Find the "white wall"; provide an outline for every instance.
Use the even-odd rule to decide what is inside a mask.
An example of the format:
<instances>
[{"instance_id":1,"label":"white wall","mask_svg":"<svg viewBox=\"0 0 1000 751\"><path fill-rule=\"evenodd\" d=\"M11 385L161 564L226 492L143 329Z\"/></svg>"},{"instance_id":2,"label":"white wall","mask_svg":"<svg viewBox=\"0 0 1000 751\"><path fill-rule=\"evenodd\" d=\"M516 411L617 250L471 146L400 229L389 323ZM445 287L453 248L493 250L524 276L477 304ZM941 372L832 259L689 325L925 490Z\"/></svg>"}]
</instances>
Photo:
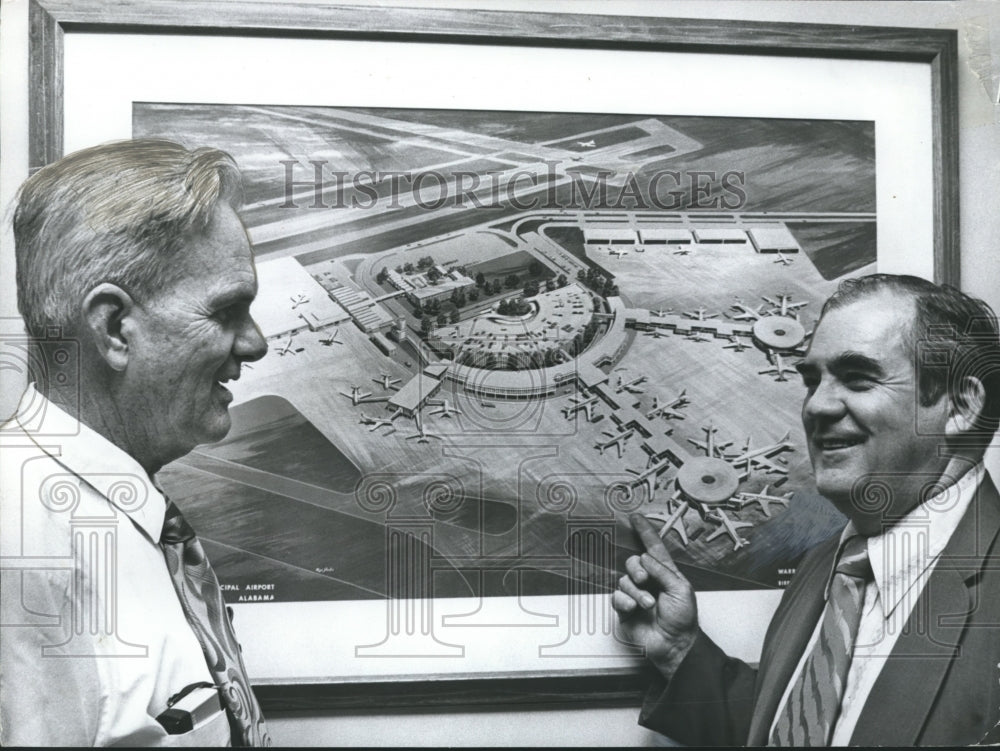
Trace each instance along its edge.
<instances>
[{"instance_id":1,"label":"white wall","mask_svg":"<svg viewBox=\"0 0 1000 751\"><path fill-rule=\"evenodd\" d=\"M739 0L731 3L702 0L531 0L493 0L434 2L430 0L367 1L368 5L444 6L448 7L736 19L958 29L959 37L962 288L1000 310L1000 213L997 203L1000 192L1000 107L997 94L1000 81L1000 4L992 0L917 3L844 1ZM286 745L649 745L658 739L635 725L637 710L629 708L548 709L515 711L324 713L271 716L274 742ZM0 208L6 210L15 188L27 171L27 0L1 0L3 15L0 25L0 69L3 73L0 118ZM15 312L13 288L13 252L7 231L0 238L0 336L10 330ZM0 414L8 414L17 399L9 381L0 380ZM1000 476L996 451L990 462L994 476Z\"/></svg>"}]
</instances>

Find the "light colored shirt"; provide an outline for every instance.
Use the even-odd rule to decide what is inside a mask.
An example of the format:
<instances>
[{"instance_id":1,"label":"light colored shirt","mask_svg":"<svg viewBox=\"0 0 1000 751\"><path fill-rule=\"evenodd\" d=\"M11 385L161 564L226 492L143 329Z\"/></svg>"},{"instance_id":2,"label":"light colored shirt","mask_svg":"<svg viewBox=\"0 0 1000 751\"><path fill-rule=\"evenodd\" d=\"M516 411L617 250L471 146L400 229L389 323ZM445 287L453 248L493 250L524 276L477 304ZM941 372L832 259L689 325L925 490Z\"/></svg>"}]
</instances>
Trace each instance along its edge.
<instances>
[{"instance_id":1,"label":"light colored shirt","mask_svg":"<svg viewBox=\"0 0 1000 751\"><path fill-rule=\"evenodd\" d=\"M869 695L913 610L938 560L968 508L986 472L981 462L958 481L922 503L881 535L869 537L866 544L874 578L866 588L854 651L847 677L839 715L830 740L832 746L848 745ZM822 614L779 703L769 736L819 636L823 618ZM850 521L841 534L840 546L858 533ZM836 562L831 569L826 590L828 599Z\"/></svg>"},{"instance_id":2,"label":"light colored shirt","mask_svg":"<svg viewBox=\"0 0 1000 751\"><path fill-rule=\"evenodd\" d=\"M167 708L168 698L193 682L213 682L200 646L185 618L158 543L165 511L165 499L135 459L28 387L14 419L0 427L0 617L0 741L4 745L228 745L229 723L221 708L191 733L169 736L155 718Z\"/></svg>"}]
</instances>

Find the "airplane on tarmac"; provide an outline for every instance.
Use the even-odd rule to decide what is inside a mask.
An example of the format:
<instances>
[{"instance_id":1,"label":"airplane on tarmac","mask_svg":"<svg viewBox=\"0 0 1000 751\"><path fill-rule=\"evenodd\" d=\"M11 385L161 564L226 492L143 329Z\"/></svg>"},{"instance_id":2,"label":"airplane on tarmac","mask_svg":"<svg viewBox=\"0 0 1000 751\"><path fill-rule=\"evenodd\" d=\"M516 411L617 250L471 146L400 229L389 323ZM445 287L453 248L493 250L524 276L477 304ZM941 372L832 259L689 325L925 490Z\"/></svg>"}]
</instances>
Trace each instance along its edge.
<instances>
[{"instance_id":1,"label":"airplane on tarmac","mask_svg":"<svg viewBox=\"0 0 1000 751\"><path fill-rule=\"evenodd\" d=\"M596 148L596 144L595 139L592 139L588 141L576 141L576 144L582 148Z\"/></svg>"},{"instance_id":2,"label":"airplane on tarmac","mask_svg":"<svg viewBox=\"0 0 1000 751\"><path fill-rule=\"evenodd\" d=\"M282 356L289 354L293 355L304 350L304 347L298 347L293 349L292 346L293 338L294 334L290 334L287 341L284 343L283 347L277 350L277 355Z\"/></svg>"},{"instance_id":3,"label":"airplane on tarmac","mask_svg":"<svg viewBox=\"0 0 1000 751\"><path fill-rule=\"evenodd\" d=\"M734 335L729 338L731 343L723 346L724 349L732 349L738 352L741 352L750 347L738 337Z\"/></svg>"},{"instance_id":4,"label":"airplane on tarmac","mask_svg":"<svg viewBox=\"0 0 1000 751\"><path fill-rule=\"evenodd\" d=\"M422 424L419 411L415 416L415 420L418 432L412 435L406 436L406 440L416 439L418 443L429 443L431 438L441 440L441 436L431 433L426 432Z\"/></svg>"},{"instance_id":5,"label":"airplane on tarmac","mask_svg":"<svg viewBox=\"0 0 1000 751\"><path fill-rule=\"evenodd\" d=\"M701 427L702 431L706 434L706 439L703 441L689 438L688 441L705 452L706 456L716 458L722 458L724 449L732 445L732 441L721 443L717 443L715 437L718 429L710 424L709 427Z\"/></svg>"},{"instance_id":6,"label":"airplane on tarmac","mask_svg":"<svg viewBox=\"0 0 1000 751\"><path fill-rule=\"evenodd\" d=\"M617 448L618 458L622 458L624 448L624 444L628 438L632 436L634 432L634 428L628 428L617 433L613 433L606 431L602 431L603 435L608 436L608 440L604 441L597 441L595 446L600 452L603 456L604 451L612 446Z\"/></svg>"},{"instance_id":7,"label":"airplane on tarmac","mask_svg":"<svg viewBox=\"0 0 1000 751\"><path fill-rule=\"evenodd\" d=\"M372 392L362 392L359 386L352 385L350 394L342 391L338 392L352 400L352 405L356 406L362 403L370 401L381 401L378 399L372 399Z\"/></svg>"},{"instance_id":8,"label":"airplane on tarmac","mask_svg":"<svg viewBox=\"0 0 1000 751\"><path fill-rule=\"evenodd\" d=\"M732 502L740 510L752 503L757 503L760 507L763 514L767 517L771 517L770 508L771 504L780 504L787 508L794 493L790 492L782 496L777 496L769 494L769 485L765 485L763 489L757 493L741 492L736 494Z\"/></svg>"},{"instance_id":9,"label":"airplane on tarmac","mask_svg":"<svg viewBox=\"0 0 1000 751\"><path fill-rule=\"evenodd\" d=\"M672 250L672 254L677 255L687 255L691 252L689 248L679 247Z\"/></svg>"},{"instance_id":10,"label":"airplane on tarmac","mask_svg":"<svg viewBox=\"0 0 1000 751\"><path fill-rule=\"evenodd\" d=\"M620 258L628 254L627 250L618 249L614 248L609 248L609 254Z\"/></svg>"},{"instance_id":11,"label":"airplane on tarmac","mask_svg":"<svg viewBox=\"0 0 1000 751\"><path fill-rule=\"evenodd\" d=\"M579 410L584 410L588 422L593 422L595 418L593 411L600 398L596 395L591 397L582 399L574 396L569 397L571 404L562 407L562 410L567 419L571 419Z\"/></svg>"},{"instance_id":12,"label":"airplane on tarmac","mask_svg":"<svg viewBox=\"0 0 1000 751\"><path fill-rule=\"evenodd\" d=\"M788 316L809 303L805 301L799 302L793 302L789 296L784 294L779 294L777 300L763 295L762 299L773 306L772 312L781 316Z\"/></svg>"},{"instance_id":13,"label":"airplane on tarmac","mask_svg":"<svg viewBox=\"0 0 1000 751\"><path fill-rule=\"evenodd\" d=\"M686 406L691 402L686 396L686 388L680 392L676 398L666 403L660 404L657 396L654 396L652 409L645 415L648 420L652 420L658 417L681 419L685 419L684 415L676 410Z\"/></svg>"},{"instance_id":14,"label":"airplane on tarmac","mask_svg":"<svg viewBox=\"0 0 1000 751\"><path fill-rule=\"evenodd\" d=\"M460 410L451 406L449 400L445 399L440 402L429 403L433 406L437 406L440 408L430 413L433 415L440 415L445 418L451 418L452 415L457 414L462 414Z\"/></svg>"},{"instance_id":15,"label":"airplane on tarmac","mask_svg":"<svg viewBox=\"0 0 1000 751\"><path fill-rule=\"evenodd\" d=\"M741 303L733 303L730 308L739 312L735 314L727 313L727 316L734 320L749 321L755 321L760 319L763 315L763 304L755 308L749 307Z\"/></svg>"},{"instance_id":16,"label":"airplane on tarmac","mask_svg":"<svg viewBox=\"0 0 1000 751\"><path fill-rule=\"evenodd\" d=\"M667 503L664 511L645 511L641 512L645 517L664 522L658 533L660 537L665 539L667 533L672 529L678 533L684 546L688 546L689 540L683 519L685 514L692 505L690 500L682 500L679 488ZM722 508L706 509L696 505L699 514L705 520L719 525L714 531L704 538L709 542L724 534L729 534L736 551L750 543L738 534L739 529L753 527L751 523L731 520Z\"/></svg>"},{"instance_id":17,"label":"airplane on tarmac","mask_svg":"<svg viewBox=\"0 0 1000 751\"><path fill-rule=\"evenodd\" d=\"M660 328L654 328L644 332L644 336L649 336L657 339L666 336L665 332Z\"/></svg>"},{"instance_id":18,"label":"airplane on tarmac","mask_svg":"<svg viewBox=\"0 0 1000 751\"><path fill-rule=\"evenodd\" d=\"M393 423L391 418L387 419L370 416L362 412L359 420L359 424L369 425L369 431L371 432L376 430L380 427L393 427ZM395 432L394 430L390 432Z\"/></svg>"},{"instance_id":19,"label":"airplane on tarmac","mask_svg":"<svg viewBox=\"0 0 1000 751\"><path fill-rule=\"evenodd\" d=\"M705 538L705 542L709 542L724 534L728 534L733 542L733 551L737 550L749 544L747 540L741 537L738 532L739 529L752 527L752 523L746 522L734 521L728 517L724 510L720 508L707 511L706 518L719 524L718 528Z\"/></svg>"},{"instance_id":20,"label":"airplane on tarmac","mask_svg":"<svg viewBox=\"0 0 1000 751\"><path fill-rule=\"evenodd\" d=\"M659 486L659 475L666 470L674 466L670 459L666 458L654 461L651 456L647 468L641 471L626 469L626 471L637 476L629 482L630 487L635 488L641 486L645 487L647 492L646 497L647 502L653 502L655 491Z\"/></svg>"},{"instance_id":21,"label":"airplane on tarmac","mask_svg":"<svg viewBox=\"0 0 1000 751\"><path fill-rule=\"evenodd\" d=\"M689 540L683 518L690 506L689 501L679 501L680 495L679 488L666 503L663 511L655 510L642 512L643 516L664 523L658 533L661 538L665 539L667 533L672 529L678 533L684 546L688 546Z\"/></svg>"},{"instance_id":22,"label":"airplane on tarmac","mask_svg":"<svg viewBox=\"0 0 1000 751\"><path fill-rule=\"evenodd\" d=\"M326 337L319 339L320 343L325 346L330 346L333 344L343 344L343 342L339 340L339 328L334 328L332 333Z\"/></svg>"},{"instance_id":23,"label":"airplane on tarmac","mask_svg":"<svg viewBox=\"0 0 1000 751\"><path fill-rule=\"evenodd\" d=\"M796 373L796 368L786 365L780 353L773 353L771 357L772 367L759 370L758 373L763 374L774 375L776 381L787 381L786 373Z\"/></svg>"},{"instance_id":24,"label":"airplane on tarmac","mask_svg":"<svg viewBox=\"0 0 1000 751\"><path fill-rule=\"evenodd\" d=\"M292 302L292 308L293 310L302 304L309 303L309 298L304 294L300 294L289 297Z\"/></svg>"},{"instance_id":25,"label":"airplane on tarmac","mask_svg":"<svg viewBox=\"0 0 1000 751\"><path fill-rule=\"evenodd\" d=\"M718 314L708 313L706 309L701 307L693 311L684 311L683 315L691 319L700 321L704 321L707 319L718 317Z\"/></svg>"},{"instance_id":26,"label":"airplane on tarmac","mask_svg":"<svg viewBox=\"0 0 1000 751\"><path fill-rule=\"evenodd\" d=\"M792 264L794 261L794 259L784 255L779 251L777 254L777 258L772 262L776 264L779 263L786 266Z\"/></svg>"},{"instance_id":27,"label":"airplane on tarmac","mask_svg":"<svg viewBox=\"0 0 1000 751\"><path fill-rule=\"evenodd\" d=\"M638 388L638 386L648 380L648 376L642 375L630 381L625 382L621 376L618 377L618 381L615 389L615 393L620 393L624 391L627 391L631 393L643 393L643 389Z\"/></svg>"},{"instance_id":28,"label":"airplane on tarmac","mask_svg":"<svg viewBox=\"0 0 1000 751\"><path fill-rule=\"evenodd\" d=\"M672 309L662 309L652 310L651 311L652 314L657 317L664 317L673 313Z\"/></svg>"},{"instance_id":29,"label":"airplane on tarmac","mask_svg":"<svg viewBox=\"0 0 1000 751\"><path fill-rule=\"evenodd\" d=\"M399 383L401 379L392 377L386 374L382 373L379 378L373 378L372 380L376 383L381 385L384 390L398 390L393 384Z\"/></svg>"},{"instance_id":30,"label":"airplane on tarmac","mask_svg":"<svg viewBox=\"0 0 1000 751\"><path fill-rule=\"evenodd\" d=\"M685 339L695 342L703 343L712 341L703 334L698 332L691 332L685 336Z\"/></svg>"},{"instance_id":31,"label":"airplane on tarmac","mask_svg":"<svg viewBox=\"0 0 1000 751\"><path fill-rule=\"evenodd\" d=\"M790 431L785 434L773 444L754 449L750 448L750 438L748 437L742 452L738 455L725 457L730 464L738 469L743 468L748 476L752 468L762 468L769 472L788 474L788 467L771 460L776 454L794 450L794 447L790 440ZM778 462L785 462L779 456Z\"/></svg>"}]
</instances>

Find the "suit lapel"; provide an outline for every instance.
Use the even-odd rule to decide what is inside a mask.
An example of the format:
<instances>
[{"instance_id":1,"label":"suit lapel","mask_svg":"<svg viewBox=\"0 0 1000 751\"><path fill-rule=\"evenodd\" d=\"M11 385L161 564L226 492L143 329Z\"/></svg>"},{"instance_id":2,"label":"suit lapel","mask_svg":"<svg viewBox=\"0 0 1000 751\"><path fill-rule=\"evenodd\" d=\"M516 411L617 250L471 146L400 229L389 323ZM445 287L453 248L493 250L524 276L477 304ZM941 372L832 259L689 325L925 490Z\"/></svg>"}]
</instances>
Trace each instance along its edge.
<instances>
[{"instance_id":1,"label":"suit lapel","mask_svg":"<svg viewBox=\"0 0 1000 751\"><path fill-rule=\"evenodd\" d=\"M915 745L940 691L974 604L970 588L988 550L1000 527L1000 503L995 486L987 476L940 558L905 627L874 685L851 738L851 745Z\"/></svg>"},{"instance_id":2,"label":"suit lapel","mask_svg":"<svg viewBox=\"0 0 1000 751\"><path fill-rule=\"evenodd\" d=\"M751 746L767 745L769 731L779 702L818 622L825 605L824 592L839 543L839 533L825 543L808 569L796 583L795 590L788 593L787 600L775 615L761 658L756 692L757 696L747 744Z\"/></svg>"}]
</instances>

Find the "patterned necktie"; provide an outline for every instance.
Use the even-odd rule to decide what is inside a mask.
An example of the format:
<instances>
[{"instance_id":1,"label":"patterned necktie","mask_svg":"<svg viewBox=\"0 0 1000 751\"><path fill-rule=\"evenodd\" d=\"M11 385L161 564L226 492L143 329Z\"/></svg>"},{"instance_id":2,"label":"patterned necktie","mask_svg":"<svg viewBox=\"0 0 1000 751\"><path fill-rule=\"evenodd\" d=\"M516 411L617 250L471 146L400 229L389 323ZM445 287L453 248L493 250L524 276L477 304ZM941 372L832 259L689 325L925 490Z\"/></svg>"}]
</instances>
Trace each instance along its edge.
<instances>
[{"instance_id":1,"label":"patterned necktie","mask_svg":"<svg viewBox=\"0 0 1000 751\"><path fill-rule=\"evenodd\" d=\"M829 599L823 613L821 630L814 646L790 692L771 736L771 746L828 746L838 715L858 629L867 581L873 579L865 538L856 536L849 539L841 552L830 587Z\"/></svg>"},{"instance_id":2,"label":"patterned necktie","mask_svg":"<svg viewBox=\"0 0 1000 751\"><path fill-rule=\"evenodd\" d=\"M240 649L235 637L218 581L193 530L174 503L168 500L161 540L161 545L173 583L186 618L200 643L210 671L220 690L220 695L227 712L234 746L270 746L271 742L258 704L249 684Z\"/></svg>"}]
</instances>

